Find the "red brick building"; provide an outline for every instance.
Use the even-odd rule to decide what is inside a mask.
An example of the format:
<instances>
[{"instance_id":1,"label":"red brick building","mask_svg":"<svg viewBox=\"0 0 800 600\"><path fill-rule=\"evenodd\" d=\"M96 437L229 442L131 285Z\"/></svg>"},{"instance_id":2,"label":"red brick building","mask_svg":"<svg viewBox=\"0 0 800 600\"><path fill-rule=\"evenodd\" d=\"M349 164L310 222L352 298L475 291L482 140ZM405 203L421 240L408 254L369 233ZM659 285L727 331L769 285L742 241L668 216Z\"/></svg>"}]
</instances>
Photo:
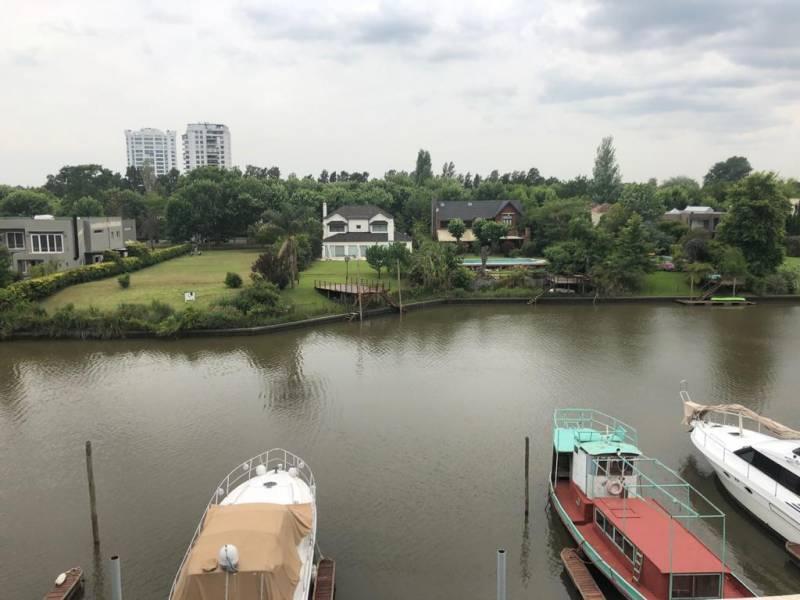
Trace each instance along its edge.
<instances>
[{"instance_id":1,"label":"red brick building","mask_svg":"<svg viewBox=\"0 0 800 600\"><path fill-rule=\"evenodd\" d=\"M458 218L465 222L466 230L460 241L468 243L476 240L472 231L472 225L475 220L480 219L492 220L503 223L509 226L508 235L503 239L520 243L529 238L529 233L524 226L522 209L520 204L515 200L487 201L437 201L433 200L431 208L432 237L441 242L456 242L448 230L450 220Z\"/></svg>"}]
</instances>

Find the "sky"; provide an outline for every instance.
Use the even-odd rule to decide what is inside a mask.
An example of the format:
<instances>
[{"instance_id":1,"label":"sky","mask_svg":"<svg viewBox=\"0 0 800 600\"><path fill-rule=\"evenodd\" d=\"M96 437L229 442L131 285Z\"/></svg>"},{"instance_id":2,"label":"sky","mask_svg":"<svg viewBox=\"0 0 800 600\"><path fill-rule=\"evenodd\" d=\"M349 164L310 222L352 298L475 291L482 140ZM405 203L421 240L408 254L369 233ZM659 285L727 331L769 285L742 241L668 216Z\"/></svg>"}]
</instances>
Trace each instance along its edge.
<instances>
[{"instance_id":1,"label":"sky","mask_svg":"<svg viewBox=\"0 0 800 600\"><path fill-rule=\"evenodd\" d=\"M613 135L625 181L685 175L700 178L713 163L733 155L747 155L754 168L800 179L800 43L796 34L800 11L798 0L580 0L404 1L202 0L162 2L147 0L0 0L5 17L0 24L0 113L0 184L40 185L64 164L98 163L123 173L126 165L124 130L146 127L184 131L188 122L211 121L230 126L233 165L279 166L283 174L316 175L322 170L366 171L379 178L387 169L413 170L417 149L429 149L436 172L445 161L453 161L459 173L539 169L543 175L564 178L591 174L595 151L603 136Z\"/></svg>"}]
</instances>

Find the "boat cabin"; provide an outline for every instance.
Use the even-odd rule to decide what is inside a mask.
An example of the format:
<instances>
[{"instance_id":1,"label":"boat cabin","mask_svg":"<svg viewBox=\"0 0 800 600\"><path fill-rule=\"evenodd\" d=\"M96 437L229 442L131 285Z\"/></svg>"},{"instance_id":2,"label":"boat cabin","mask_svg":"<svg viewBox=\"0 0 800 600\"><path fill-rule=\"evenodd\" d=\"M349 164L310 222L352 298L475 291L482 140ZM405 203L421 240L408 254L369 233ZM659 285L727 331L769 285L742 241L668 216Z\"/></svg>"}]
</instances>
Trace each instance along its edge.
<instances>
[{"instance_id":1,"label":"boat cabin","mask_svg":"<svg viewBox=\"0 0 800 600\"><path fill-rule=\"evenodd\" d=\"M670 600L681 598L691 599L753 597L749 590L734 577L716 554L687 528L685 518L704 517L688 504L691 486L657 461L643 456L636 444L636 432L614 419L602 426L597 423L600 413L592 412L592 419L568 419L554 429L553 466L551 476L551 493L561 518L583 550L627 597ZM664 470L661 475L652 474L654 469Z\"/></svg>"}]
</instances>

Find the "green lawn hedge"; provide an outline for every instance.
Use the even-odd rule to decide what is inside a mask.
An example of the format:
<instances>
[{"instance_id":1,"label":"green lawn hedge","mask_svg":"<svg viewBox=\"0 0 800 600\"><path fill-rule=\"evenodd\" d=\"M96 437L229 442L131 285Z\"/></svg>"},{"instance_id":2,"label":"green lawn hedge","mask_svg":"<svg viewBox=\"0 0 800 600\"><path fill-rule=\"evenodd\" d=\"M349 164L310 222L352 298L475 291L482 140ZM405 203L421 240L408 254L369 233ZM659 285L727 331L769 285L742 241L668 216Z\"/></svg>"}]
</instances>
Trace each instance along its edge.
<instances>
[{"instance_id":1,"label":"green lawn hedge","mask_svg":"<svg viewBox=\"0 0 800 600\"><path fill-rule=\"evenodd\" d=\"M138 270L176 257L188 253L191 249L191 244L182 244L161 249L141 253L137 256L124 258L118 260L92 264L54 273L46 276L24 280L10 285L0 291L0 310L4 303L20 300L37 301L49 296L62 289L73 285L106 278L124 273Z\"/></svg>"}]
</instances>

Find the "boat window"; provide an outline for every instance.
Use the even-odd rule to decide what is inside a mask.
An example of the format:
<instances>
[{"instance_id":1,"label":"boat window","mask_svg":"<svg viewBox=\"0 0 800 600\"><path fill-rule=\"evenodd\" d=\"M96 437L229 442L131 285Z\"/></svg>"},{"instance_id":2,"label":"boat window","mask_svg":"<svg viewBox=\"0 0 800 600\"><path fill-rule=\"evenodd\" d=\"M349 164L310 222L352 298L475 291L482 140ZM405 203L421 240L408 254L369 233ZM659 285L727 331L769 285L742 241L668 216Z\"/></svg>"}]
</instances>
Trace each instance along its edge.
<instances>
[{"instance_id":1,"label":"boat window","mask_svg":"<svg viewBox=\"0 0 800 600\"><path fill-rule=\"evenodd\" d=\"M623 547L623 541L624 537L623 535L619 530L615 529L614 534L614 542L621 550Z\"/></svg>"},{"instance_id":2,"label":"boat window","mask_svg":"<svg viewBox=\"0 0 800 600\"><path fill-rule=\"evenodd\" d=\"M626 538L624 538L623 552L628 559L633 563L634 557L634 548L631 542Z\"/></svg>"},{"instance_id":3,"label":"boat window","mask_svg":"<svg viewBox=\"0 0 800 600\"><path fill-rule=\"evenodd\" d=\"M606 521L605 517L600 511L596 510L595 511L595 520L600 529L604 529Z\"/></svg>"},{"instance_id":4,"label":"boat window","mask_svg":"<svg viewBox=\"0 0 800 600\"><path fill-rule=\"evenodd\" d=\"M691 599L695 600L717 598L720 596L720 574L710 574L688 575L672 575L672 598Z\"/></svg>"},{"instance_id":5,"label":"boat window","mask_svg":"<svg viewBox=\"0 0 800 600\"><path fill-rule=\"evenodd\" d=\"M614 526L613 525L610 520L606 520L605 527L604 529L607 534L609 537L613 537Z\"/></svg>"},{"instance_id":6,"label":"boat window","mask_svg":"<svg viewBox=\"0 0 800 600\"><path fill-rule=\"evenodd\" d=\"M628 463L622 459L608 460L608 476L632 476L632 464Z\"/></svg>"},{"instance_id":7,"label":"boat window","mask_svg":"<svg viewBox=\"0 0 800 600\"><path fill-rule=\"evenodd\" d=\"M747 447L735 452L741 459L750 464L788 490L800 496L800 477L788 469L777 463L765 455L755 450L751 447Z\"/></svg>"},{"instance_id":8,"label":"boat window","mask_svg":"<svg viewBox=\"0 0 800 600\"><path fill-rule=\"evenodd\" d=\"M620 530L616 529L612 522L595 507L595 521L600 529L605 532L607 536L623 553L632 563L634 559L635 547L632 543Z\"/></svg>"}]
</instances>

